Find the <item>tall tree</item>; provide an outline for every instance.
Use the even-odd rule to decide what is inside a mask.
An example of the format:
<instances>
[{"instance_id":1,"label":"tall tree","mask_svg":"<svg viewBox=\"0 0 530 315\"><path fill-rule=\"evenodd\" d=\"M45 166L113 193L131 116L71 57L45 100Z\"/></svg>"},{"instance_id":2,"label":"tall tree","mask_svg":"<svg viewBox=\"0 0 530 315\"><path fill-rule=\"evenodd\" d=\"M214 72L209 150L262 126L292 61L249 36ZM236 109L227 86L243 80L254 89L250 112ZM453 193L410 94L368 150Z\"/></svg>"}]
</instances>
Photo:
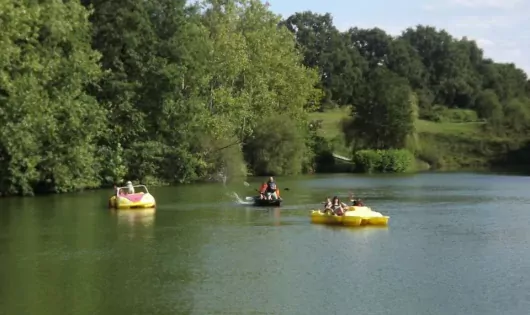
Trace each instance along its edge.
<instances>
[{"instance_id":1,"label":"tall tree","mask_svg":"<svg viewBox=\"0 0 530 315\"><path fill-rule=\"evenodd\" d=\"M363 73L366 66L366 62L360 55L356 47L348 46L343 37L333 24L333 21L330 14L321 15L309 11L305 11L291 16L282 23L294 34L299 48L304 55L304 64L309 67L316 68L319 70L321 79L321 87L325 94L323 100L325 104L335 103L341 105L345 105L352 101L363 81Z\"/></svg>"},{"instance_id":2,"label":"tall tree","mask_svg":"<svg viewBox=\"0 0 530 315\"><path fill-rule=\"evenodd\" d=\"M361 141L360 145L364 147L380 149L401 148L405 146L407 136L413 133L414 129L414 119L415 114L413 106L414 96L406 79L399 76L382 66L377 68L370 74L363 99L358 102L352 110L352 119L350 123L345 126L345 133L354 137Z\"/></svg>"},{"instance_id":3,"label":"tall tree","mask_svg":"<svg viewBox=\"0 0 530 315\"><path fill-rule=\"evenodd\" d=\"M0 48L3 52L0 58L0 194L32 194L36 188L40 190L60 192L99 186L98 174L99 165L96 155L95 141L104 131L105 113L95 100L85 93L85 86L96 81L101 73L97 63L100 56L90 48L90 26L88 22L88 12L76 1L53 1L43 2L25 1L17 2L1 1L0 6L0 18L3 22Z\"/></svg>"}]
</instances>

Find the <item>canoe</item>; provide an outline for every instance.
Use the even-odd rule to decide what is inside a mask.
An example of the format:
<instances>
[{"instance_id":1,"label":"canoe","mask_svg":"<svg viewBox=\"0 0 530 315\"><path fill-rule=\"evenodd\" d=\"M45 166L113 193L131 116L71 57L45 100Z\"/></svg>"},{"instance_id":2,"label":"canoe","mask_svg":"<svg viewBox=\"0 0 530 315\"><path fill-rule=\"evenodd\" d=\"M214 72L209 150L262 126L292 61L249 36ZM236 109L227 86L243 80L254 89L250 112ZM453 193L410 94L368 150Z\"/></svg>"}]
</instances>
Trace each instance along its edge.
<instances>
[{"instance_id":1,"label":"canoe","mask_svg":"<svg viewBox=\"0 0 530 315\"><path fill-rule=\"evenodd\" d=\"M350 226L365 226L369 225L384 226L388 225L389 216L384 216L377 212L371 211L371 209L366 207L350 207L348 212L347 210L344 216L338 216L327 213L324 213L319 210L312 210L310 214L311 222L317 224L337 225Z\"/></svg>"},{"instance_id":2,"label":"canoe","mask_svg":"<svg viewBox=\"0 0 530 315\"><path fill-rule=\"evenodd\" d=\"M110 197L109 202L109 208L114 209L137 209L156 208L156 202L153 196L149 192L145 185L137 185L133 188L140 188L145 190L137 193L129 194L124 193L127 189L127 187L120 187L116 189L116 195Z\"/></svg>"},{"instance_id":3,"label":"canoe","mask_svg":"<svg viewBox=\"0 0 530 315\"><path fill-rule=\"evenodd\" d=\"M280 206L283 200L281 199L274 200L260 199L259 196L258 197L254 197L254 206L260 206L264 207L271 206Z\"/></svg>"}]
</instances>

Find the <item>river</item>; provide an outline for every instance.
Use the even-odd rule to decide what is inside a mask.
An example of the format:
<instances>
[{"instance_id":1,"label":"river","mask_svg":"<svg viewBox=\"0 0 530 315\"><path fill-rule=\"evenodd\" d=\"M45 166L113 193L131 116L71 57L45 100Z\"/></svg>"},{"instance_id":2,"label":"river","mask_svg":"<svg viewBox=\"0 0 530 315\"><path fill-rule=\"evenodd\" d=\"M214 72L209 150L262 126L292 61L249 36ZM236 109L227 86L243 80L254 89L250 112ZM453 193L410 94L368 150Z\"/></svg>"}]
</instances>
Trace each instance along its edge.
<instances>
[{"instance_id":1,"label":"river","mask_svg":"<svg viewBox=\"0 0 530 315\"><path fill-rule=\"evenodd\" d=\"M0 315L36 314L48 315L71 314L125 315L138 314L388 314L400 315L421 314L528 314L530 307L530 177L465 173L423 173L425 174L391 176L316 175L277 179L286 202L280 208L266 209L234 204L231 191L243 196L252 195L252 189L260 183L256 180L247 188L243 183L190 185L149 189L159 203L156 212L108 211L106 207L109 191L93 191L62 195L0 199ZM351 189L375 210L390 216L389 227L345 228L311 224L307 213L327 196L346 196Z\"/></svg>"}]
</instances>

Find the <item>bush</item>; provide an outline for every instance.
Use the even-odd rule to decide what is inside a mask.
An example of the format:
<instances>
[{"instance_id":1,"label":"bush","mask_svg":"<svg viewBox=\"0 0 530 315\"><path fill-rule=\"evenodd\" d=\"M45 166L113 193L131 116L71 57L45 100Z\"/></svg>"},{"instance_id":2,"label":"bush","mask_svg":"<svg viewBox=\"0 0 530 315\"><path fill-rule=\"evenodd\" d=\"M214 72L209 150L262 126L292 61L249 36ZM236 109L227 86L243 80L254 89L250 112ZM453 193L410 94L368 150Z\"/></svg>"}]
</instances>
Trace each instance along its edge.
<instances>
[{"instance_id":1,"label":"bush","mask_svg":"<svg viewBox=\"0 0 530 315\"><path fill-rule=\"evenodd\" d=\"M444 114L444 118L445 118L447 122L463 123L470 122L475 122L479 120L478 117L477 113L473 110L467 109L448 109Z\"/></svg>"},{"instance_id":2,"label":"bush","mask_svg":"<svg viewBox=\"0 0 530 315\"><path fill-rule=\"evenodd\" d=\"M439 105L435 105L428 111L423 111L421 117L423 119L424 119L436 122L443 122L462 123L475 122L480 121L476 111L469 109L450 109L445 106Z\"/></svg>"},{"instance_id":3,"label":"bush","mask_svg":"<svg viewBox=\"0 0 530 315\"><path fill-rule=\"evenodd\" d=\"M373 173L371 172L392 173L399 173L404 172L410 168L414 161L414 155L408 150L400 149L402 150L363 150L357 151L354 155L355 170L360 172Z\"/></svg>"}]
</instances>

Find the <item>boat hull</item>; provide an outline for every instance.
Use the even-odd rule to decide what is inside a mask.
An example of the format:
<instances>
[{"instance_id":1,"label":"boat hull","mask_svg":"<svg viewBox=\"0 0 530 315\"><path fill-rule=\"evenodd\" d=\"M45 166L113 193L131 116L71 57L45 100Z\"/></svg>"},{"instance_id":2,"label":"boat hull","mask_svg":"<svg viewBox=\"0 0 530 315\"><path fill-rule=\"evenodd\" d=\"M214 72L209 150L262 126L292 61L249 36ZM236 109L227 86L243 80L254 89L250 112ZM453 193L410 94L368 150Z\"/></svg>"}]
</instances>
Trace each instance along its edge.
<instances>
[{"instance_id":1,"label":"boat hull","mask_svg":"<svg viewBox=\"0 0 530 315\"><path fill-rule=\"evenodd\" d=\"M387 226L388 224L389 218L388 216L385 216L381 217L376 217L362 218L362 222L361 225L383 226Z\"/></svg>"},{"instance_id":2,"label":"boat hull","mask_svg":"<svg viewBox=\"0 0 530 315\"><path fill-rule=\"evenodd\" d=\"M266 207L271 206L280 206L283 200L281 199L273 200L259 199L259 197L255 197L254 200L254 206Z\"/></svg>"},{"instance_id":3,"label":"boat hull","mask_svg":"<svg viewBox=\"0 0 530 315\"><path fill-rule=\"evenodd\" d=\"M114 209L139 209L156 208L156 203L154 197L148 193L144 194L143 192L139 194L128 195L112 196L109 200L109 208Z\"/></svg>"},{"instance_id":4,"label":"boat hull","mask_svg":"<svg viewBox=\"0 0 530 315\"><path fill-rule=\"evenodd\" d=\"M375 217L367 216L348 215L348 212L343 216L332 215L327 213L324 213L318 210L312 210L310 214L311 222L315 224L337 225L350 226L388 226L389 216L379 216Z\"/></svg>"}]
</instances>

